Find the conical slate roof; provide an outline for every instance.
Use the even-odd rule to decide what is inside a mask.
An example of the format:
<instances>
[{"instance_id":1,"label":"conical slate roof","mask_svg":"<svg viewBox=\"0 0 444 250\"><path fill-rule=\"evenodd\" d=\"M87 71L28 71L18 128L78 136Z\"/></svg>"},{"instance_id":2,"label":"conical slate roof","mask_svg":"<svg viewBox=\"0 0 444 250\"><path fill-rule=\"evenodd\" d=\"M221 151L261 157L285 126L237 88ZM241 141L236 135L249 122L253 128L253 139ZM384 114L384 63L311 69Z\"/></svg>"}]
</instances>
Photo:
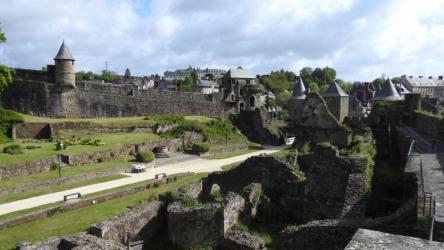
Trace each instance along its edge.
<instances>
[{"instance_id":1,"label":"conical slate roof","mask_svg":"<svg viewBox=\"0 0 444 250\"><path fill-rule=\"evenodd\" d=\"M294 88L293 91L292 95L290 99L305 99L306 95L305 94L306 90L305 86L301 77L299 77L299 84L297 83Z\"/></svg>"},{"instance_id":2,"label":"conical slate roof","mask_svg":"<svg viewBox=\"0 0 444 250\"><path fill-rule=\"evenodd\" d=\"M58 53L54 59L55 60L75 60L71 54L67 46L66 47L64 40L63 42L58 52Z\"/></svg>"},{"instance_id":3,"label":"conical slate roof","mask_svg":"<svg viewBox=\"0 0 444 250\"><path fill-rule=\"evenodd\" d=\"M397 91L389 77L387 79L382 87L380 91L378 91L373 99L374 100L376 101L381 100L402 100L402 98Z\"/></svg>"},{"instance_id":4,"label":"conical slate roof","mask_svg":"<svg viewBox=\"0 0 444 250\"><path fill-rule=\"evenodd\" d=\"M333 81L328 88L322 95L324 97L346 97L349 95L334 81Z\"/></svg>"}]
</instances>

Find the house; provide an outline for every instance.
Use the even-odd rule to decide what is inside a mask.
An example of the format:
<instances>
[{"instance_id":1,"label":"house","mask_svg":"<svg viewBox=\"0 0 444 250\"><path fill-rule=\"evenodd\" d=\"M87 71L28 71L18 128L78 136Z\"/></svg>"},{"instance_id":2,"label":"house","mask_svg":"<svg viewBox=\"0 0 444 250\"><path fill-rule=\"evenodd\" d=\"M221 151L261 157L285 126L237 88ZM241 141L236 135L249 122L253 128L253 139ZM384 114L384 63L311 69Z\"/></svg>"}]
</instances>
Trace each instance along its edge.
<instances>
[{"instance_id":1,"label":"house","mask_svg":"<svg viewBox=\"0 0 444 250\"><path fill-rule=\"evenodd\" d=\"M427 77L419 76L418 77L402 75L401 77L400 84L407 89L410 93L420 93L422 97L438 98L440 101L444 100L444 77L442 76L435 77L431 76Z\"/></svg>"},{"instance_id":2,"label":"house","mask_svg":"<svg viewBox=\"0 0 444 250\"><path fill-rule=\"evenodd\" d=\"M219 93L219 86L217 82L213 80L210 80L198 79L194 85L193 86L193 91L205 94Z\"/></svg>"}]
</instances>

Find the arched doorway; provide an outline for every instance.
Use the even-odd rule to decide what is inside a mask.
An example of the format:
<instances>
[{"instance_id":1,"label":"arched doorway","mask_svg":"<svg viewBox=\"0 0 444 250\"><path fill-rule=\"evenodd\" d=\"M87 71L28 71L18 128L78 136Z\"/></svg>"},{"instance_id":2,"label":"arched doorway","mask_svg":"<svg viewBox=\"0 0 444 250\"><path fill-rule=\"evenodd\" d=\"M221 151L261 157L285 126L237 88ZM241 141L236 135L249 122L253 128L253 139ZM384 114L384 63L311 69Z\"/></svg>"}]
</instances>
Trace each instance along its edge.
<instances>
[{"instance_id":1,"label":"arched doorway","mask_svg":"<svg viewBox=\"0 0 444 250\"><path fill-rule=\"evenodd\" d=\"M255 97L253 96L251 96L249 100L249 106L251 107L255 107L256 106L255 103Z\"/></svg>"}]
</instances>

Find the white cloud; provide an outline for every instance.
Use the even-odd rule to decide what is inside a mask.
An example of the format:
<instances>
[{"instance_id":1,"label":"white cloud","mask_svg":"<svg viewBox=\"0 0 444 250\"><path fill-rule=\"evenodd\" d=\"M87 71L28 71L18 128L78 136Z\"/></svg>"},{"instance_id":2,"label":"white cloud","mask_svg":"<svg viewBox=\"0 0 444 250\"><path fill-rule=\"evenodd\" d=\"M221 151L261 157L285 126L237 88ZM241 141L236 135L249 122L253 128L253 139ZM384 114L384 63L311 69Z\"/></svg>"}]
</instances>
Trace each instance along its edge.
<instances>
[{"instance_id":1,"label":"white cloud","mask_svg":"<svg viewBox=\"0 0 444 250\"><path fill-rule=\"evenodd\" d=\"M101 71L107 60L111 69L121 73L128 67L136 74L161 73L166 70L190 65L227 68L242 65L256 74L284 68L296 71L305 66L320 67L329 66L337 69L339 77L349 80L370 80L383 74L392 75L410 74L415 75L443 74L444 38L444 0L403 0L381 1L349 0L235 0L152 0L147 2L142 0L107 1L103 0L88 1L84 0L57 1L43 0L0 0L0 18L1 26L8 36L8 42L0 46L0 62L16 67L29 68L39 68L51 62L62 40L66 40L77 62L77 70Z\"/></svg>"}]
</instances>

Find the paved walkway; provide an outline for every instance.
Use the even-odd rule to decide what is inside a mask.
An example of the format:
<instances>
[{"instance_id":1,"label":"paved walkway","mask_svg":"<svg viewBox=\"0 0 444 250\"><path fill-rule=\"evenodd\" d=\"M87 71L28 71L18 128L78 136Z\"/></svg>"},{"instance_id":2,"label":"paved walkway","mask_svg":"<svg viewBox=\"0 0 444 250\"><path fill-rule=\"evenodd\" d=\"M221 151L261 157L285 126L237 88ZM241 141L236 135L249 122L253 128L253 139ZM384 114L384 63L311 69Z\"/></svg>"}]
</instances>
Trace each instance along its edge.
<instances>
[{"instance_id":1,"label":"paved walkway","mask_svg":"<svg viewBox=\"0 0 444 250\"><path fill-rule=\"evenodd\" d=\"M84 195L131 184L155 178L155 174L164 173L168 175L187 172L192 172L196 173L201 172L209 172L220 171L222 166L233 163L245 160L250 157L265 153L267 154L275 152L283 149L288 146L281 146L277 147L271 146L266 146L264 150L260 150L255 152L229 158L217 160L195 159L162 166L155 168L149 169L145 172L137 174L128 174L129 177L101 183L81 187L54 193L34 197L3 204L0 204L0 215L35 207L51 203L62 201L65 194L66 195L76 193L80 193Z\"/></svg>"}]
</instances>

